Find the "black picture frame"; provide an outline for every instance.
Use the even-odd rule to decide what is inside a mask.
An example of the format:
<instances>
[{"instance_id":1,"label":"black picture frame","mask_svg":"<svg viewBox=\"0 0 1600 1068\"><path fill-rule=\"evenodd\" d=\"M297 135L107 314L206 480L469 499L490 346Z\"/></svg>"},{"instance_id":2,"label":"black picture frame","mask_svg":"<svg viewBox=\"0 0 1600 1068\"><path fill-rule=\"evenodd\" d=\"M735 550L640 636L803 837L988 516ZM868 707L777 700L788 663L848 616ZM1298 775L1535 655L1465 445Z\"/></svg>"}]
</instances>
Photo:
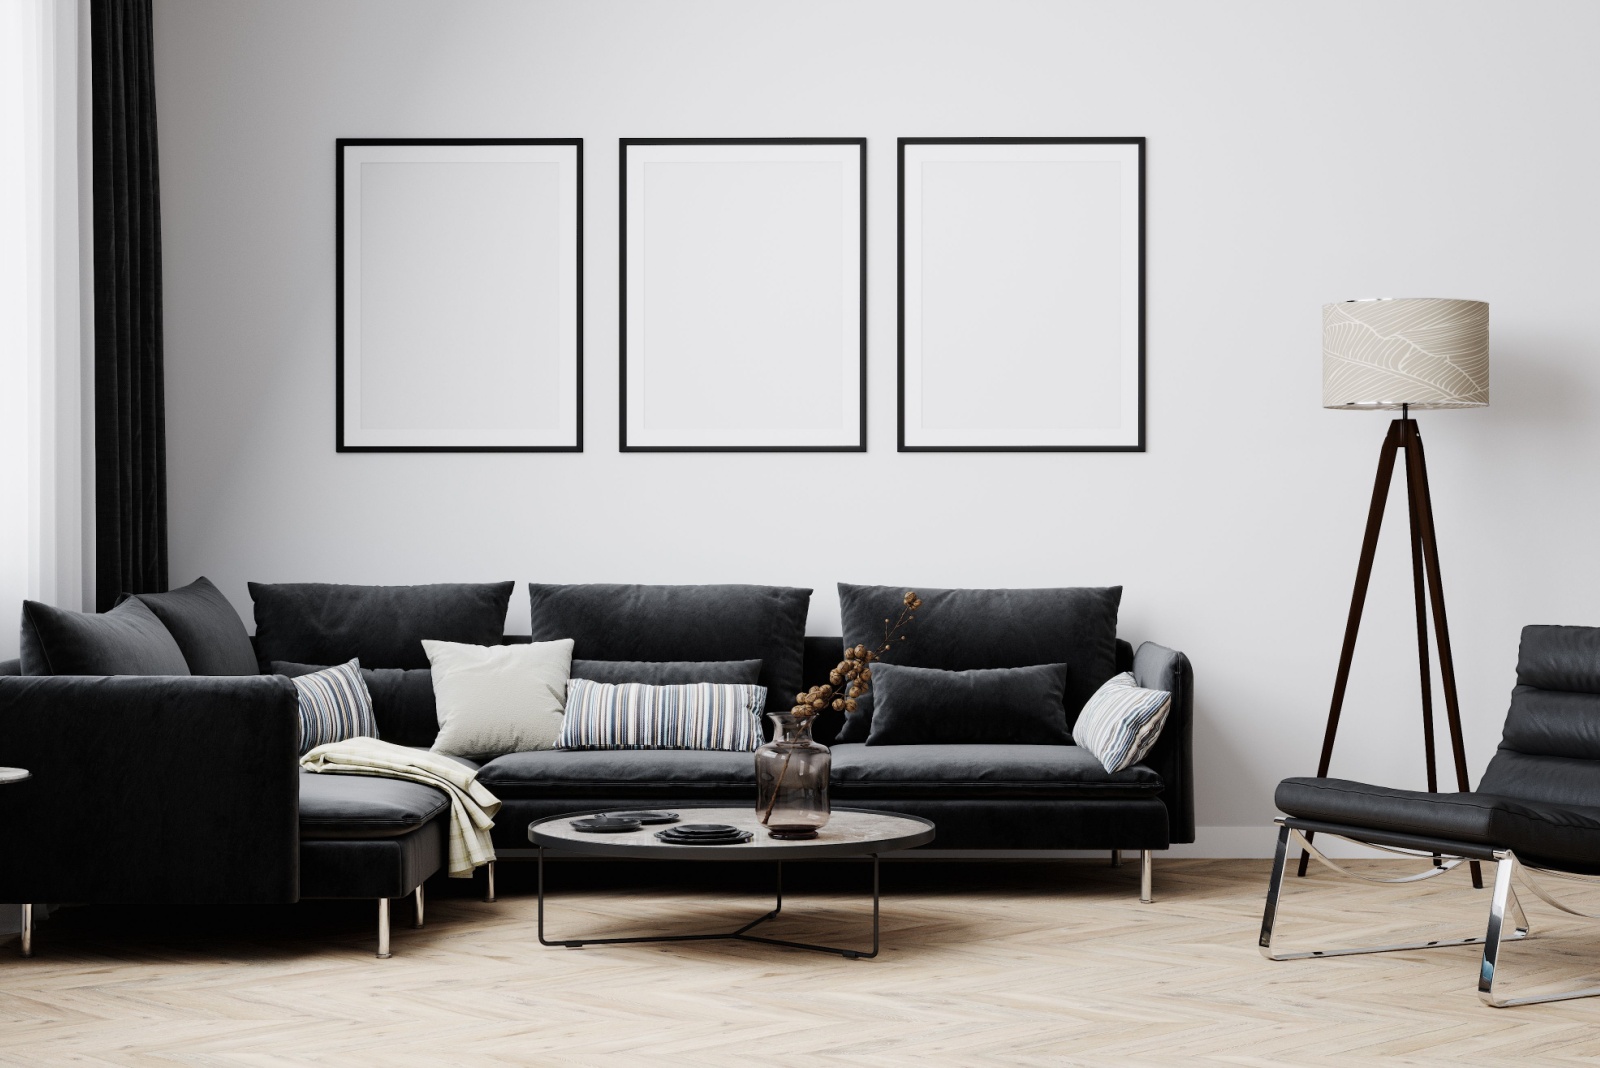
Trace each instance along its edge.
<instances>
[{"instance_id":1,"label":"black picture frame","mask_svg":"<svg viewBox=\"0 0 1600 1068\"><path fill-rule=\"evenodd\" d=\"M867 139L863 137L781 137L777 138L619 138L619 408L619 452L865 452L867 448ZM855 288L858 307L856 389L858 398L855 441L848 444L645 444L629 441L629 256L628 202L630 193L628 161L630 148L658 146L853 146L859 154L858 187L858 284Z\"/></svg>"},{"instance_id":2,"label":"black picture frame","mask_svg":"<svg viewBox=\"0 0 1600 1068\"><path fill-rule=\"evenodd\" d=\"M1146 452L1146 178L1147 142L1146 137L901 137L897 143L897 452ZM907 444L907 147L920 145L989 146L1111 145L1135 148L1137 189L1136 206L1137 283L1136 306L1136 440L1124 444Z\"/></svg>"},{"instance_id":3,"label":"black picture frame","mask_svg":"<svg viewBox=\"0 0 1600 1068\"><path fill-rule=\"evenodd\" d=\"M337 138L336 142L335 227L336 295L336 452L582 452L584 423L584 199L583 138ZM346 158L350 148L389 146L412 147L563 146L574 149L574 200L575 244L572 268L574 287L573 329L574 333L572 441L560 444L359 444L348 441L346 413L347 367L346 338Z\"/></svg>"}]
</instances>

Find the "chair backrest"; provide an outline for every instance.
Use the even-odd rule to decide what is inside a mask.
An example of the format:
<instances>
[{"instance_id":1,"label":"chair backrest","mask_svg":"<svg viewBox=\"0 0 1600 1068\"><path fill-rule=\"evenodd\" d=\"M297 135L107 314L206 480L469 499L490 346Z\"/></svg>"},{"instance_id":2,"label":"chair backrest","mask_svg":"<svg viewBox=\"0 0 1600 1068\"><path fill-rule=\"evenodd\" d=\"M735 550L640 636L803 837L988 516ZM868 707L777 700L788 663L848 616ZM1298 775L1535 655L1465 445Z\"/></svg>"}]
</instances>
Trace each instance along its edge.
<instances>
[{"instance_id":1,"label":"chair backrest","mask_svg":"<svg viewBox=\"0 0 1600 1068\"><path fill-rule=\"evenodd\" d=\"M1528 626L1522 631L1517 679L1500 745L1480 783L1477 791L1549 804L1600 807L1600 627Z\"/></svg>"}]
</instances>

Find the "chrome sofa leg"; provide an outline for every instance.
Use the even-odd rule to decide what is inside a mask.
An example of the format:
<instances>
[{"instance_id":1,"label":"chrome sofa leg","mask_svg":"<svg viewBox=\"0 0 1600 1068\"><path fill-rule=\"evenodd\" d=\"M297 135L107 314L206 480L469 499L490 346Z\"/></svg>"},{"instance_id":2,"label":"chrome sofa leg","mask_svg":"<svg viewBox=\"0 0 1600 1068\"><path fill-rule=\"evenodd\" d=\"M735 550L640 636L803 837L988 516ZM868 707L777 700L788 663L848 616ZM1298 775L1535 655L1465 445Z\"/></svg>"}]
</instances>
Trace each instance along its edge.
<instances>
[{"instance_id":1,"label":"chrome sofa leg","mask_svg":"<svg viewBox=\"0 0 1600 1068\"><path fill-rule=\"evenodd\" d=\"M378 946L376 955L378 959L387 959L391 957L390 946L390 900L386 897L377 899L378 913Z\"/></svg>"},{"instance_id":2,"label":"chrome sofa leg","mask_svg":"<svg viewBox=\"0 0 1600 1068\"><path fill-rule=\"evenodd\" d=\"M1140 853L1140 899L1142 903L1151 903L1152 899L1153 864L1153 850L1143 849Z\"/></svg>"},{"instance_id":3,"label":"chrome sofa leg","mask_svg":"<svg viewBox=\"0 0 1600 1068\"><path fill-rule=\"evenodd\" d=\"M492 903L496 902L495 875L496 862L492 860L486 863L486 890L484 898L485 902Z\"/></svg>"},{"instance_id":4,"label":"chrome sofa leg","mask_svg":"<svg viewBox=\"0 0 1600 1068\"><path fill-rule=\"evenodd\" d=\"M21 956L25 958L33 956L32 940L33 930L33 907L31 903L25 903L21 905L20 946Z\"/></svg>"},{"instance_id":5,"label":"chrome sofa leg","mask_svg":"<svg viewBox=\"0 0 1600 1068\"><path fill-rule=\"evenodd\" d=\"M1122 851L1119 849L1112 849L1110 857L1110 863L1113 868L1118 868L1122 866Z\"/></svg>"},{"instance_id":6,"label":"chrome sofa leg","mask_svg":"<svg viewBox=\"0 0 1600 1068\"><path fill-rule=\"evenodd\" d=\"M415 908L414 928L421 929L424 925L424 912L425 908L423 887L420 883L415 890L414 896Z\"/></svg>"}]
</instances>

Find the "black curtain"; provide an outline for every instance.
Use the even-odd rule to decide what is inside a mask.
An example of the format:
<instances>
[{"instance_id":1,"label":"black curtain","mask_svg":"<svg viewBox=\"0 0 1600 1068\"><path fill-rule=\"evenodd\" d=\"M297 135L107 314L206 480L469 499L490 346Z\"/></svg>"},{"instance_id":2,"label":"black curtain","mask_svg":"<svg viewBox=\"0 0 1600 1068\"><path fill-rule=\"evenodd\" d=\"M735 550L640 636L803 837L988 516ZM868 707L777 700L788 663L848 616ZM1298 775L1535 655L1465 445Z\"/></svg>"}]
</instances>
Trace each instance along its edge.
<instances>
[{"instance_id":1,"label":"black curtain","mask_svg":"<svg viewBox=\"0 0 1600 1068\"><path fill-rule=\"evenodd\" d=\"M160 215L151 0L91 0L95 353L96 601L101 612L111 608L120 594L166 591L168 579Z\"/></svg>"}]
</instances>

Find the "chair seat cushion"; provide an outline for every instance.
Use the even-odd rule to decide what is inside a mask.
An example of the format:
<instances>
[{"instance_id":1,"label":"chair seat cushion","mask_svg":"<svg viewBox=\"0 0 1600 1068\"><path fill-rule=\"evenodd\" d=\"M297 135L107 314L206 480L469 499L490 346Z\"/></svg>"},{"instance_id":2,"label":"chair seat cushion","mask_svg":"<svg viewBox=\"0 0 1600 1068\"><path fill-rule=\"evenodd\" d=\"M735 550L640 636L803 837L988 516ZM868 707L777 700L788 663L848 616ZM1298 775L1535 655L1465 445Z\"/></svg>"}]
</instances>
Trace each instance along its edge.
<instances>
[{"instance_id":1,"label":"chair seat cushion","mask_svg":"<svg viewBox=\"0 0 1600 1068\"><path fill-rule=\"evenodd\" d=\"M1492 840L1493 819L1499 799L1488 795L1468 793L1437 793L1381 787L1342 779L1301 777L1282 780L1275 793L1276 806L1290 816L1431 838L1491 845L1501 844Z\"/></svg>"},{"instance_id":2,"label":"chair seat cushion","mask_svg":"<svg viewBox=\"0 0 1600 1068\"><path fill-rule=\"evenodd\" d=\"M1164 786L1159 775L1146 765L1137 765L1109 774L1095 757L1082 747L1067 745L991 744L867 746L863 743L843 743L833 746L832 792L840 801L873 798L1037 797L1136 798L1158 796Z\"/></svg>"},{"instance_id":3,"label":"chair seat cushion","mask_svg":"<svg viewBox=\"0 0 1600 1068\"><path fill-rule=\"evenodd\" d=\"M336 839L392 837L408 833L447 811L449 802L444 793L429 786L403 780L366 776L317 773L302 771L300 775L299 813L301 839Z\"/></svg>"},{"instance_id":4,"label":"chair seat cushion","mask_svg":"<svg viewBox=\"0 0 1600 1068\"><path fill-rule=\"evenodd\" d=\"M1290 778L1279 784L1275 798L1277 806L1288 815L1361 829L1365 828L1411 836L1513 849L1524 860L1585 872L1600 871L1600 807L1557 805L1491 794L1467 793L1433 793L1395 789L1338 779Z\"/></svg>"},{"instance_id":5,"label":"chair seat cushion","mask_svg":"<svg viewBox=\"0 0 1600 1068\"><path fill-rule=\"evenodd\" d=\"M495 758L480 769L477 779L499 798L588 797L627 798L633 797L702 799L727 797L752 798L754 793L754 761L750 752L691 750L547 750L512 753Z\"/></svg>"}]
</instances>

